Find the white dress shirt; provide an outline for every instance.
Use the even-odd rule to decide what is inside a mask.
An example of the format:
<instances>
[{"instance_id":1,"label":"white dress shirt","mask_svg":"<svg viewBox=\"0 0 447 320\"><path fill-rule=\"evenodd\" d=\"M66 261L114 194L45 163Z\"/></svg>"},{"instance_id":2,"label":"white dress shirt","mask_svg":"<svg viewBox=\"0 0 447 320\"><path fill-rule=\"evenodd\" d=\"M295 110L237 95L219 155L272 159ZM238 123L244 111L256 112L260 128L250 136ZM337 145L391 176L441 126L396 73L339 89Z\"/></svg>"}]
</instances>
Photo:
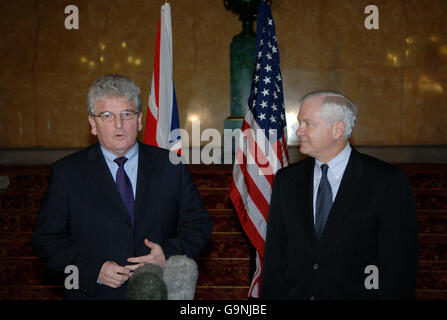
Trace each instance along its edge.
<instances>
[{"instance_id":1,"label":"white dress shirt","mask_svg":"<svg viewBox=\"0 0 447 320\"><path fill-rule=\"evenodd\" d=\"M345 170L348 163L352 148L351 148L349 143L347 143L346 147L335 157L327 164L329 168L327 174L328 180L331 186L332 192L333 201L335 200L342 178ZM323 163L315 158L314 174L313 185L313 205L314 223L315 225L316 209L316 201L318 188L320 181L322 175L320 167Z\"/></svg>"}]
</instances>

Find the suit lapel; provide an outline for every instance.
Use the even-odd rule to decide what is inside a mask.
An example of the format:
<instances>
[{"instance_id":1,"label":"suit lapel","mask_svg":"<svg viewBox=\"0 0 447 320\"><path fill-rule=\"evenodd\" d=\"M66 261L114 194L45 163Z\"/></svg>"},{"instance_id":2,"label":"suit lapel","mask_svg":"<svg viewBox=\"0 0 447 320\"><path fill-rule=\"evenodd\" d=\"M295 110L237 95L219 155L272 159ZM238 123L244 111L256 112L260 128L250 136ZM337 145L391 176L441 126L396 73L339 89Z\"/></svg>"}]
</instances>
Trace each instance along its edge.
<instances>
[{"instance_id":1,"label":"suit lapel","mask_svg":"<svg viewBox=\"0 0 447 320\"><path fill-rule=\"evenodd\" d=\"M344 218L349 211L355 201L358 197L357 196L361 189L361 178L363 174L363 170L360 155L353 147L351 153L351 154L335 199L330 212L321 240L323 242L330 241L332 234L339 232L339 224L342 223Z\"/></svg>"},{"instance_id":2,"label":"suit lapel","mask_svg":"<svg viewBox=\"0 0 447 320\"><path fill-rule=\"evenodd\" d=\"M128 216L127 210L122 199L112 175L108 166L101 151L99 143L93 146L88 155L88 157L92 164L91 169L90 176L94 182L98 185L98 190L103 190L114 204L115 204Z\"/></svg>"},{"instance_id":3,"label":"suit lapel","mask_svg":"<svg viewBox=\"0 0 447 320\"><path fill-rule=\"evenodd\" d=\"M142 144L138 142L139 146L137 182L135 205L134 215L135 213L135 222L139 217L139 213L142 208L144 203L151 197L153 186L153 176L155 163L149 149L145 148Z\"/></svg>"},{"instance_id":4,"label":"suit lapel","mask_svg":"<svg viewBox=\"0 0 447 320\"><path fill-rule=\"evenodd\" d=\"M296 204L299 209L293 212L299 212L299 218L300 218L308 240L311 247L314 248L315 244L315 234L313 214L313 169L315 160L313 158L309 158L309 160L304 170L300 171L301 173L297 178L296 185L296 189L291 189L296 191Z\"/></svg>"}]
</instances>

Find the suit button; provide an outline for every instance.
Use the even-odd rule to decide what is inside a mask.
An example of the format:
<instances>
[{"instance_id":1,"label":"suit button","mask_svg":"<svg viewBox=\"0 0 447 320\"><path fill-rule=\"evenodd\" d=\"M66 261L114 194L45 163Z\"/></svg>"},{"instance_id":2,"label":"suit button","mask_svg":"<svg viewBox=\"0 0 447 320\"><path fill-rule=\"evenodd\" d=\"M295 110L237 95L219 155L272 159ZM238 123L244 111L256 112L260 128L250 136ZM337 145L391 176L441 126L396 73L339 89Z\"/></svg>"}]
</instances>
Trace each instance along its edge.
<instances>
[{"instance_id":1,"label":"suit button","mask_svg":"<svg viewBox=\"0 0 447 320\"><path fill-rule=\"evenodd\" d=\"M313 266L313 269L316 270L320 267L319 266L316 262Z\"/></svg>"}]
</instances>

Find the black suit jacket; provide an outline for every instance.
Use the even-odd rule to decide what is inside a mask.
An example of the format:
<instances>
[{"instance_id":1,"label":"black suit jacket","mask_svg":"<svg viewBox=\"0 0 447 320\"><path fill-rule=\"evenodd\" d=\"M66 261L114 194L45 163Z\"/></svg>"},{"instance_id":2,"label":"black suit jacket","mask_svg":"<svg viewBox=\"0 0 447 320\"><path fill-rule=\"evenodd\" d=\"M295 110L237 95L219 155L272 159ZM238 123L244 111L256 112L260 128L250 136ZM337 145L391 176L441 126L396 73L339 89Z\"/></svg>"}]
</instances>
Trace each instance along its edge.
<instances>
[{"instance_id":1,"label":"black suit jacket","mask_svg":"<svg viewBox=\"0 0 447 320\"><path fill-rule=\"evenodd\" d=\"M417 221L415 204L407 178L402 171L386 163L358 152L353 148L337 194L330 213L321 240L316 240L313 216L313 175L315 159L309 158L278 171L274 181L267 230L261 297L267 299L408 299L413 297L416 277L418 253ZM372 271L365 272L365 268L370 265L377 266L379 289L366 289L365 282Z\"/></svg>"},{"instance_id":2,"label":"black suit jacket","mask_svg":"<svg viewBox=\"0 0 447 320\"><path fill-rule=\"evenodd\" d=\"M96 283L103 263L110 259L123 266L129 264L127 258L149 254L150 250L144 244L144 239L160 244L167 260L171 255L186 255L193 258L203 249L211 234L213 223L203 204L186 165L173 165L169 160L169 151L139 143L138 172L134 216L136 227L132 228L130 218L100 148L98 143L62 159L52 166L49 185L44 195L32 238L33 252L44 261L50 268L65 276L64 271L67 265L78 266L80 289L65 290L69 299L125 299L127 282L121 288L115 289Z\"/></svg>"}]
</instances>

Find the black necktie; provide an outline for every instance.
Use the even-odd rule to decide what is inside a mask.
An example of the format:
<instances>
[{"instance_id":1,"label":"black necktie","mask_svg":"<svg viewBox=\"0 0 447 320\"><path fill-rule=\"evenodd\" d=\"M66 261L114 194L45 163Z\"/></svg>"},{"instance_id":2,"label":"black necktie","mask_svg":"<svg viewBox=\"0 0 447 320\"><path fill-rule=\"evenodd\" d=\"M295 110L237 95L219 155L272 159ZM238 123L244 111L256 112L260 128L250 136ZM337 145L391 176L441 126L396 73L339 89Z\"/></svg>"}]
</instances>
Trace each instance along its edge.
<instances>
[{"instance_id":1,"label":"black necktie","mask_svg":"<svg viewBox=\"0 0 447 320\"><path fill-rule=\"evenodd\" d=\"M320 239L322 235L333 201L332 200L332 190L329 182L327 177L328 165L322 163L321 168L322 173L317 195L316 204L316 220L315 229L318 239Z\"/></svg>"},{"instance_id":2,"label":"black necktie","mask_svg":"<svg viewBox=\"0 0 447 320\"><path fill-rule=\"evenodd\" d=\"M126 173L124 169L124 164L128 159L125 157L120 157L113 160L118 164L119 167L116 174L116 181L117 187L120 193L131 219L132 225L134 224L134 198L132 186L129 178Z\"/></svg>"}]
</instances>

